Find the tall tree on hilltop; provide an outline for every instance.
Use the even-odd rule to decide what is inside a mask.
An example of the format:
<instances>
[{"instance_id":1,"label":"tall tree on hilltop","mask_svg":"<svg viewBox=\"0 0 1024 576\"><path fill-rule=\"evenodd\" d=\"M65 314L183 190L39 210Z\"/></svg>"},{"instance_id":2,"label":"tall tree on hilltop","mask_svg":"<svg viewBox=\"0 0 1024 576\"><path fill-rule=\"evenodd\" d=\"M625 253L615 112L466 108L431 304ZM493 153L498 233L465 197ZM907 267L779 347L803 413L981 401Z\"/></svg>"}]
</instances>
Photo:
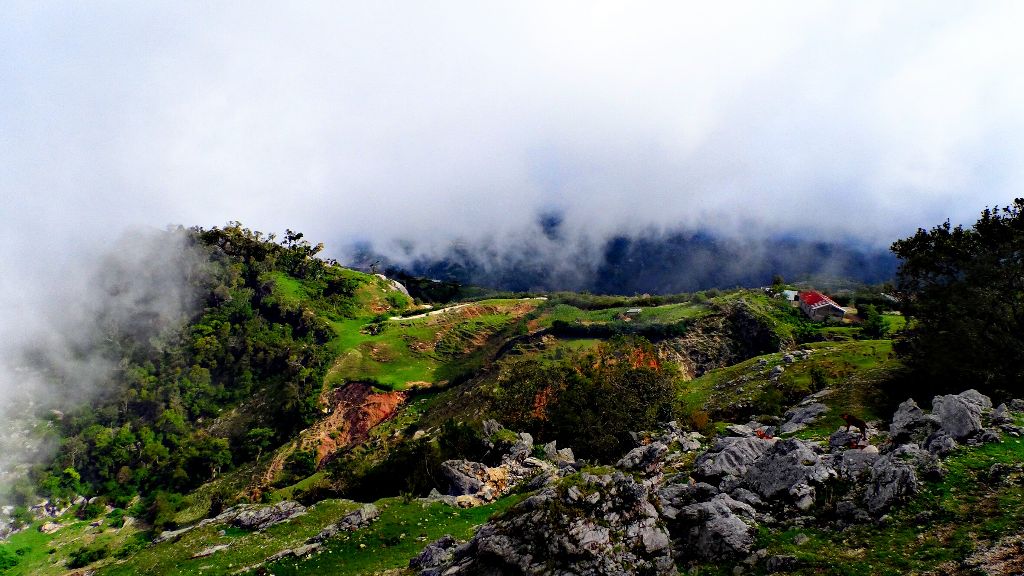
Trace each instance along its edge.
<instances>
[{"instance_id":1,"label":"tall tree on hilltop","mask_svg":"<svg viewBox=\"0 0 1024 576\"><path fill-rule=\"evenodd\" d=\"M914 236L895 242L891 250L901 259L897 289L906 302L912 321L911 327L898 342L897 348L915 374L935 390L960 390L971 387L999 396L1019 394L1024 386L1024 198L1018 198L1009 207L985 209L972 228L952 227L948 221L929 230L919 229Z\"/></svg>"}]
</instances>

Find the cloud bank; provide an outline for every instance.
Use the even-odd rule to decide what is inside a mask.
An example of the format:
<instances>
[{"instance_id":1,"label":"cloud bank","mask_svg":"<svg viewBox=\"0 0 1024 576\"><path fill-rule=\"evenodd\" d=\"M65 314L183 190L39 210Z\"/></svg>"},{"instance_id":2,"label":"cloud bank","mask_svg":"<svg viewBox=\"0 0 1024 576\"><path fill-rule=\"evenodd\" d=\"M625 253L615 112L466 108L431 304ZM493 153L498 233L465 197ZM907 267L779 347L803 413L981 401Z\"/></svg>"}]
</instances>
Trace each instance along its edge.
<instances>
[{"instance_id":1,"label":"cloud bank","mask_svg":"<svg viewBox=\"0 0 1024 576\"><path fill-rule=\"evenodd\" d=\"M986 204L1005 203L1018 193L1024 153L1024 82L1016 57L1024 51L1024 7L1016 3L927 2L898 3L723 2L348 3L196 5L154 2L89 5L13 1L0 8L0 126L1 188L7 250L59 252L85 237L111 237L126 225L221 224L234 218L264 230L300 229L336 251L352 240L368 240L397 254L412 241L420 252L462 241L516 239L544 210L562 211L567 234L598 239L639 228L705 228L748 235L763 231L798 230L815 235L851 235L879 244L944 219L969 220Z\"/></svg>"}]
</instances>

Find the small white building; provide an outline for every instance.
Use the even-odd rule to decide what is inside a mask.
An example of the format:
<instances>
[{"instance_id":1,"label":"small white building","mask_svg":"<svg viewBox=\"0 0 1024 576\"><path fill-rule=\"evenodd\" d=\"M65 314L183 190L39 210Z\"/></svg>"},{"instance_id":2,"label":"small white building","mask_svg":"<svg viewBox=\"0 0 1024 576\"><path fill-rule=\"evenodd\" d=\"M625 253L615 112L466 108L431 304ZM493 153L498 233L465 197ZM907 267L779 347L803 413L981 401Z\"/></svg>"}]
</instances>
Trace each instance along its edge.
<instances>
[{"instance_id":1,"label":"small white building","mask_svg":"<svg viewBox=\"0 0 1024 576\"><path fill-rule=\"evenodd\" d=\"M787 301L797 301L799 294L799 292L795 290L783 290L781 293L782 298Z\"/></svg>"}]
</instances>

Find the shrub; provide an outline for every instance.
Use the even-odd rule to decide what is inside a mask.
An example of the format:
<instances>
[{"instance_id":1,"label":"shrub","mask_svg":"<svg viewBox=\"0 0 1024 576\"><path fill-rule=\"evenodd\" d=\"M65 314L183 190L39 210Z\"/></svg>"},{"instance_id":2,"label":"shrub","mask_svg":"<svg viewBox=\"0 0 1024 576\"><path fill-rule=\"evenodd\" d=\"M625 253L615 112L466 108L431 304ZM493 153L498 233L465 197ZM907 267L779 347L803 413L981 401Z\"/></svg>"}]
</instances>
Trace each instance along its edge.
<instances>
[{"instance_id":1,"label":"shrub","mask_svg":"<svg viewBox=\"0 0 1024 576\"><path fill-rule=\"evenodd\" d=\"M74 569L86 566L106 557L109 553L109 548L105 545L90 547L84 546L77 549L70 553L68 567Z\"/></svg>"}]
</instances>

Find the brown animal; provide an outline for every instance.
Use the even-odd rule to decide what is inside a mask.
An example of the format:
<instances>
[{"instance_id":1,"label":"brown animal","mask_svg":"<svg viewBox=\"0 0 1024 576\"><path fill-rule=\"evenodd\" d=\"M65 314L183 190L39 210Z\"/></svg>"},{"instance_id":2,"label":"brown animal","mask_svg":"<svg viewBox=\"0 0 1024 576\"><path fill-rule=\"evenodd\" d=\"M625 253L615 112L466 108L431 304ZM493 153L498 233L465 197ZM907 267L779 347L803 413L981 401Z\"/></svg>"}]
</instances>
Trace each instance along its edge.
<instances>
[{"instance_id":1,"label":"brown animal","mask_svg":"<svg viewBox=\"0 0 1024 576\"><path fill-rule=\"evenodd\" d=\"M847 431L849 431L851 427L859 428L862 436L866 435L866 425L865 421L852 415L847 413L842 413L841 418L847 423Z\"/></svg>"}]
</instances>

